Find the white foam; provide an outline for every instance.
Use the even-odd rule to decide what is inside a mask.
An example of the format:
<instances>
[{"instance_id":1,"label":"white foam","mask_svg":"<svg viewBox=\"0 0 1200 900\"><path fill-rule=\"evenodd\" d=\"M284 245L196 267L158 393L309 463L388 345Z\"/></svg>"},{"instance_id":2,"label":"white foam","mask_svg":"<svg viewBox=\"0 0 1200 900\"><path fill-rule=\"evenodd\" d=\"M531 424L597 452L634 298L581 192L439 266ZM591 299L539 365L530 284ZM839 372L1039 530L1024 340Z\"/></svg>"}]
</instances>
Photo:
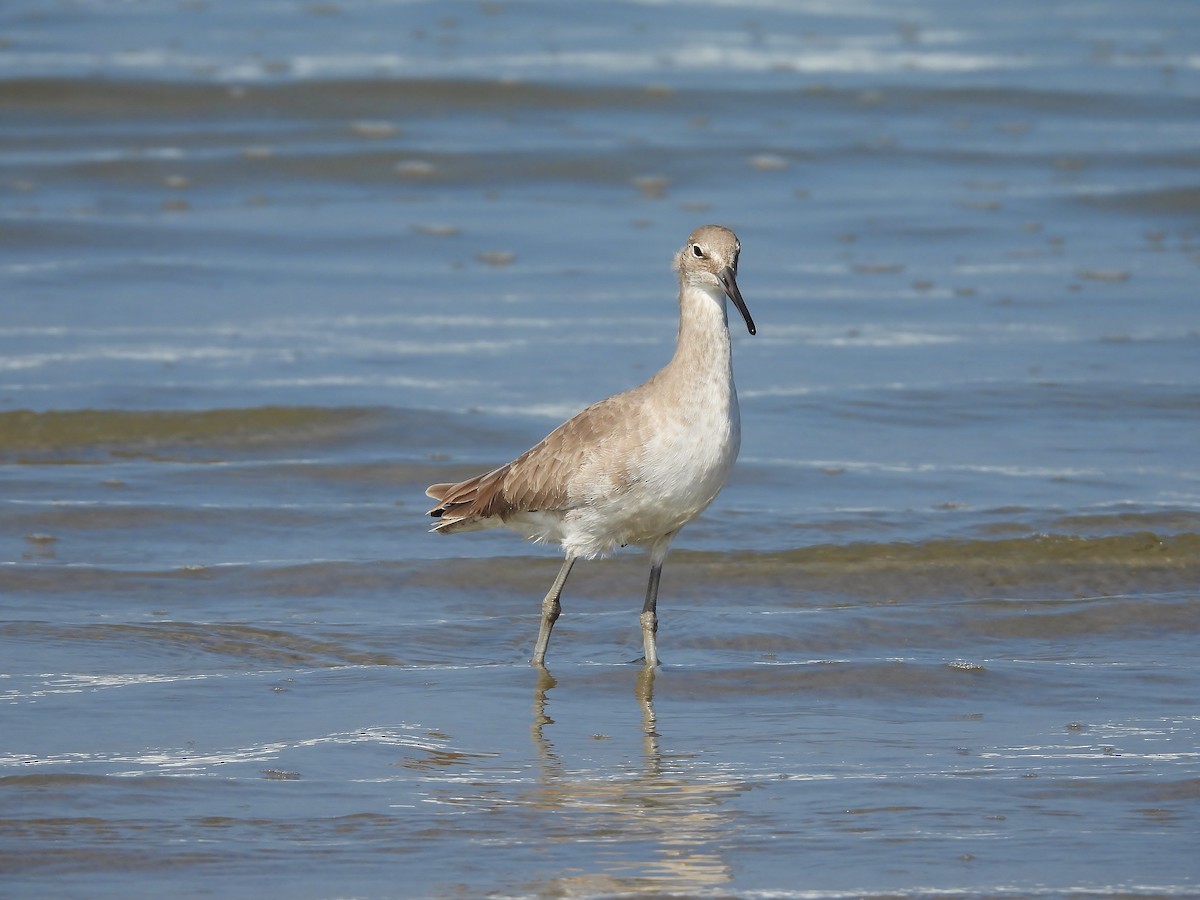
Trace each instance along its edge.
<instances>
[{"instance_id":1,"label":"white foam","mask_svg":"<svg viewBox=\"0 0 1200 900\"><path fill-rule=\"evenodd\" d=\"M671 46L651 45L611 50L599 49L590 35L580 32L573 46L504 53L471 52L455 56L399 54L394 52L345 54L300 51L266 61L234 47L228 55L212 52L188 52L156 48L48 52L23 49L19 42L0 55L0 71L26 75L37 73L102 73L192 77L198 72L225 83L377 77L433 76L542 77L570 69L582 74L629 76L668 72L770 73L784 71L812 74L966 73L1029 68L1036 60L1020 56L949 49L949 45L963 43L963 35L945 30L924 35L920 45L906 44L900 36L888 33L830 37L818 44L788 35L771 35L761 42L751 35L693 31Z\"/></svg>"},{"instance_id":2,"label":"white foam","mask_svg":"<svg viewBox=\"0 0 1200 900\"><path fill-rule=\"evenodd\" d=\"M323 735L291 742L268 742L242 747L231 747L202 751L189 747L159 748L131 754L111 754L84 752L70 752L41 756L13 753L0 756L0 766L43 767L86 764L107 764L136 765L138 769L110 772L115 776L135 776L147 774L148 769L164 773L202 775L213 767L239 763L259 763L276 760L288 750L326 745L372 744L381 746L410 748L425 752L442 749L443 743L427 738L428 729L414 725L370 726L360 730Z\"/></svg>"},{"instance_id":3,"label":"white foam","mask_svg":"<svg viewBox=\"0 0 1200 900\"><path fill-rule=\"evenodd\" d=\"M779 466L793 468L831 469L871 473L902 474L931 474L964 473L1001 476L1005 477L1046 479L1096 477L1111 473L1107 470L1094 467L1075 467L926 463L910 463L860 460L795 459L779 457L743 457L742 462L766 466Z\"/></svg>"}]
</instances>

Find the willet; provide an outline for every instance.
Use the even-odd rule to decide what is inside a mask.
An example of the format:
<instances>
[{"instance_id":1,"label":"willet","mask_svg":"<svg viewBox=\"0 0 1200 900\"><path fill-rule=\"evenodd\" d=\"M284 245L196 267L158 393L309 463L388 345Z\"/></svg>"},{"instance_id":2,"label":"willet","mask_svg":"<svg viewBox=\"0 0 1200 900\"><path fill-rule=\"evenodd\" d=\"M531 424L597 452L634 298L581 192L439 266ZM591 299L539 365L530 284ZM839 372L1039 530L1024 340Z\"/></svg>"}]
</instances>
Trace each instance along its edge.
<instances>
[{"instance_id":1,"label":"willet","mask_svg":"<svg viewBox=\"0 0 1200 900\"><path fill-rule=\"evenodd\" d=\"M543 667L551 632L561 610L560 595L576 559L604 556L619 546L636 545L648 548L651 567L641 620L646 667L658 666L656 603L662 567L675 534L709 505L724 484L740 448L740 416L732 372L726 296L737 306L751 335L757 331L735 280L740 244L733 231L710 224L694 231L674 259L680 282L680 320L676 351L669 363L644 384L601 401L580 412L512 462L463 482L430 485L426 493L439 502L428 514L441 520L432 530L444 534L501 527L511 529L536 542L555 542L562 546L566 558L542 604L540 629L531 663Z\"/></svg>"}]
</instances>

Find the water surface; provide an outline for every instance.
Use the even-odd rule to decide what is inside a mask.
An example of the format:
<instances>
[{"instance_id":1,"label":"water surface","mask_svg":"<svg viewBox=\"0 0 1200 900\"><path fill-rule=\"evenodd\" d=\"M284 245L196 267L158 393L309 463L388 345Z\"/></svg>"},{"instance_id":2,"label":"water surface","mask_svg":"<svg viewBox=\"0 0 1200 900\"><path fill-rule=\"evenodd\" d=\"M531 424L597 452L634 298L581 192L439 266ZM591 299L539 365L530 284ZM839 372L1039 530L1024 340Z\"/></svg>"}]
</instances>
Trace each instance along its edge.
<instances>
[{"instance_id":1,"label":"water surface","mask_svg":"<svg viewBox=\"0 0 1200 900\"><path fill-rule=\"evenodd\" d=\"M0 11L0 736L0 865L5 895L302 897L731 896L1191 896L1198 890L1200 489L1197 277L1200 272L1200 13L1170 2L971 5L941 2L607 4L491 3L15 3ZM581 407L650 376L672 353L677 314L670 258L691 228L710 220L735 228L743 243L739 280L760 332L732 335L743 421L742 457L726 491L675 543L660 595L662 671L649 678L634 664L646 560L634 552L575 567L545 674L526 665L557 555L506 534L428 535L424 487L503 463Z\"/></svg>"}]
</instances>

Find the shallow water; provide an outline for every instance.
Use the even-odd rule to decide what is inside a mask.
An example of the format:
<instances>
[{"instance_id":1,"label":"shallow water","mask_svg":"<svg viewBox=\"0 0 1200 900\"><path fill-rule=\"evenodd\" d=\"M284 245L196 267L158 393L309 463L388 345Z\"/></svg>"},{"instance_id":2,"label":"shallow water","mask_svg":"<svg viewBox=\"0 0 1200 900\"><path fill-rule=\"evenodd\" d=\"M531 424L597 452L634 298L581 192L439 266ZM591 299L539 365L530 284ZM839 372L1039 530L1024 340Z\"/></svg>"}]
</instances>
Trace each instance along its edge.
<instances>
[{"instance_id":1,"label":"shallow water","mask_svg":"<svg viewBox=\"0 0 1200 900\"><path fill-rule=\"evenodd\" d=\"M562 8L546 3L16 3L0 9L0 869L4 896L454 897L461 896L1192 896L1200 887L1200 672L1199 316L1200 13L1176 2L967 5L952 3L628 3ZM742 456L726 491L677 541L662 580L661 671L651 680L634 664L645 559L633 552L575 567L544 676L526 665L557 554L505 534L429 535L423 487L502 463L589 402L643 380L670 356L677 322L670 255L705 220L733 226L743 243L739 281L760 333L732 335L744 426Z\"/></svg>"}]
</instances>

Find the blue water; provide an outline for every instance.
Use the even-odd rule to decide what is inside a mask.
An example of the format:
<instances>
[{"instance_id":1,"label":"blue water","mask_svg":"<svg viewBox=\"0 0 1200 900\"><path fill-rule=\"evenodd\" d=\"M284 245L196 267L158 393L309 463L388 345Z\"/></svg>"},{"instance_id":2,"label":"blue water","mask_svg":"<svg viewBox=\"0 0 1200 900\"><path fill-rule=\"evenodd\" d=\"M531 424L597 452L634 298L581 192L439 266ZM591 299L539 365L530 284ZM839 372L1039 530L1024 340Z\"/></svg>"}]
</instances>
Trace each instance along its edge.
<instances>
[{"instance_id":1,"label":"blue water","mask_svg":"<svg viewBox=\"0 0 1200 900\"><path fill-rule=\"evenodd\" d=\"M0 8L0 868L4 896L591 897L1191 896L1197 892L1200 502L1197 278L1200 274L1200 9L1184 3L612 3L13 3ZM738 280L759 332L732 334L744 442L727 489L675 542L660 593L662 672L648 681L636 665L643 556L577 565L544 676L526 665L557 554L503 533L430 536L424 487L504 463L585 405L647 378L671 356L677 319L671 257L693 227L712 220L735 229L743 245Z\"/></svg>"}]
</instances>

